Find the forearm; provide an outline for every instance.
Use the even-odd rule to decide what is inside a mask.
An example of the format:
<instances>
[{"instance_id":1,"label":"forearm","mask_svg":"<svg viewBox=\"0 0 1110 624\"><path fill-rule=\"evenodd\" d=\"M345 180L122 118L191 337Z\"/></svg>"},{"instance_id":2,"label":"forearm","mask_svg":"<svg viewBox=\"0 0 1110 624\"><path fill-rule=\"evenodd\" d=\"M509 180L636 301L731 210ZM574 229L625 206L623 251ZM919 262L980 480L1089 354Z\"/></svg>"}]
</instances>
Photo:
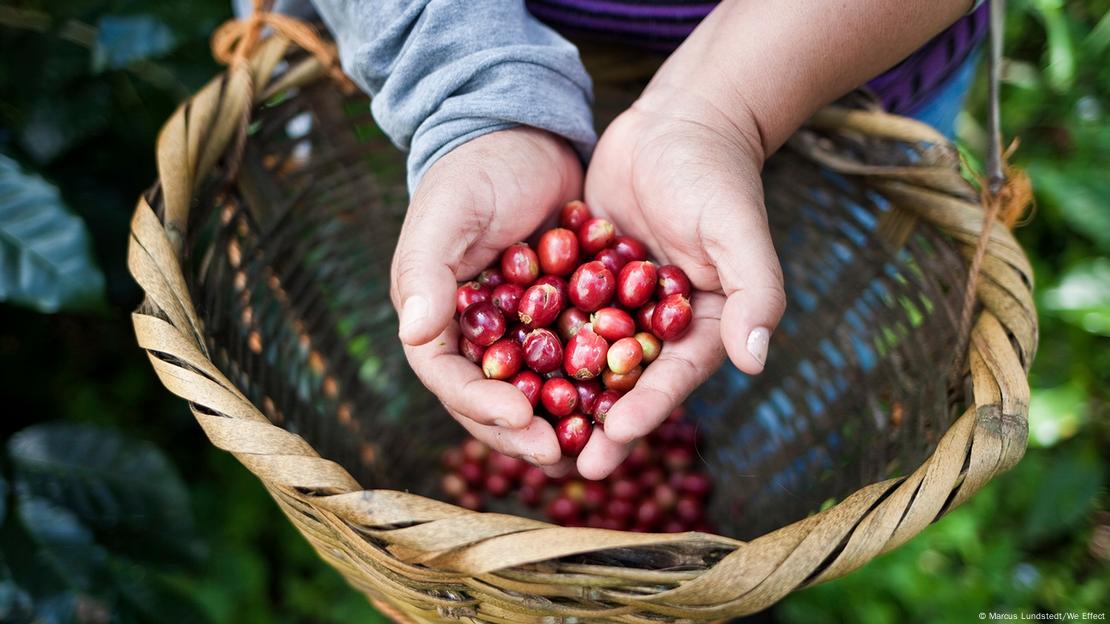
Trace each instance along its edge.
<instances>
[{"instance_id":1,"label":"forearm","mask_svg":"<svg viewBox=\"0 0 1110 624\"><path fill-rule=\"evenodd\" d=\"M890 2L882 0L797 0L793 2L767 2L763 0L724 0L667 61L647 91L642 105L650 107L675 106L678 97L692 114L704 118L722 117L726 123L746 123L745 116L754 120L761 149L766 155L774 151L815 111L903 59L965 13L972 3L968 0L939 0L935 2Z\"/></svg>"},{"instance_id":2,"label":"forearm","mask_svg":"<svg viewBox=\"0 0 1110 624\"><path fill-rule=\"evenodd\" d=\"M574 46L535 19L515 0L312 0L337 40L344 68L356 83L373 96L371 107L375 119L396 145L409 151L409 189L436 160L463 143L488 133L519 125L538 127L568 139L582 154L588 153L596 139L590 110L591 84Z\"/></svg>"}]
</instances>

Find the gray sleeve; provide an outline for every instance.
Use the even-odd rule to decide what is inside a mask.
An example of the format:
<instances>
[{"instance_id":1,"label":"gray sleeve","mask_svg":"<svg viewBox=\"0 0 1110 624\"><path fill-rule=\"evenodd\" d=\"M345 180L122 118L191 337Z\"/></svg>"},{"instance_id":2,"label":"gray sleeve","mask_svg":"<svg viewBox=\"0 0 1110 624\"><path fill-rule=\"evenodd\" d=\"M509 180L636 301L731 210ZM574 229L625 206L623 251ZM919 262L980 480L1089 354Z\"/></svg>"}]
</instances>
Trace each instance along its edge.
<instances>
[{"instance_id":1,"label":"gray sleeve","mask_svg":"<svg viewBox=\"0 0 1110 624\"><path fill-rule=\"evenodd\" d=\"M566 138L585 159L596 141L591 112L592 86L575 46L530 15L521 0L311 0L336 39L344 69L361 88L372 95L371 111L376 121L397 147L408 151L408 183L410 191L436 160L464 142L494 131L523 124L547 130ZM306 8L304 0L283 0L277 3L277 10L303 16Z\"/></svg>"}]
</instances>

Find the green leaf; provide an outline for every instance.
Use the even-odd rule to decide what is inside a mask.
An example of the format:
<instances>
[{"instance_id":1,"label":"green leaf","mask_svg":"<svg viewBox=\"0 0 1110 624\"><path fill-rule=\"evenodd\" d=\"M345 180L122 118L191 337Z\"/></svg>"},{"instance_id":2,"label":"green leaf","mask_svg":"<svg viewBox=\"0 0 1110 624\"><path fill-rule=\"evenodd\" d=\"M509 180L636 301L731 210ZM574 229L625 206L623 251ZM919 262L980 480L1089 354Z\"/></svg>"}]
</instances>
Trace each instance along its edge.
<instances>
[{"instance_id":1,"label":"green leaf","mask_svg":"<svg viewBox=\"0 0 1110 624\"><path fill-rule=\"evenodd\" d=\"M1058 210L1071 227L1094 240L1102 249L1110 250L1110 210L1106 210L1106 198L1110 196L1110 180L1099 166L1076 159L1070 161L1060 162L1043 161L1029 165L1028 170L1039 198L1046 200Z\"/></svg>"},{"instance_id":2,"label":"green leaf","mask_svg":"<svg viewBox=\"0 0 1110 624\"><path fill-rule=\"evenodd\" d=\"M0 526L2 526L6 516L8 497L8 485L2 473L0 475Z\"/></svg>"},{"instance_id":3,"label":"green leaf","mask_svg":"<svg viewBox=\"0 0 1110 624\"><path fill-rule=\"evenodd\" d=\"M137 560L164 563L170 558L189 559L194 555L195 537L187 493L180 479L163 454L152 445L126 437L118 431L93 426L64 423L49 423L32 426L16 434L8 443L13 485L17 492L40 497L68 510L98 533L104 544Z\"/></svg>"},{"instance_id":4,"label":"green leaf","mask_svg":"<svg viewBox=\"0 0 1110 624\"><path fill-rule=\"evenodd\" d=\"M17 162L0 153L0 300L23 305L45 312L52 312L62 309L89 309L104 303L104 277L93 258L89 235L82 220L70 212L63 202L57 189L39 176L22 171Z\"/></svg>"},{"instance_id":5,"label":"green leaf","mask_svg":"<svg viewBox=\"0 0 1110 624\"><path fill-rule=\"evenodd\" d=\"M32 621L32 604L31 597L11 579L0 581L0 622L10 622L15 623Z\"/></svg>"},{"instance_id":6,"label":"green leaf","mask_svg":"<svg viewBox=\"0 0 1110 624\"><path fill-rule=\"evenodd\" d=\"M149 15L135 15L125 16L107 15L100 18L97 23L98 28L96 40L92 53L93 71L98 73L110 69L122 68L136 61L157 57L171 50L177 41L173 31L163 22Z\"/></svg>"},{"instance_id":7,"label":"green leaf","mask_svg":"<svg viewBox=\"0 0 1110 624\"><path fill-rule=\"evenodd\" d=\"M1031 442L1035 445L1044 447L1051 446L1062 440L1069 438L1077 433L1082 422L1083 411L1086 407L1086 393L1079 384L1075 382L1052 388L1034 388L1030 399L1029 416L1029 430Z\"/></svg>"},{"instance_id":8,"label":"green leaf","mask_svg":"<svg viewBox=\"0 0 1110 624\"><path fill-rule=\"evenodd\" d=\"M1078 524L1096 503L1104 481L1099 458L1091 443L1077 448L1073 446L1071 452L1058 454L1043 470L1034 475L1026 485L1037 494L1031 501L1031 505L1025 517L1024 532L1026 539L1033 541L1048 539L1066 532Z\"/></svg>"},{"instance_id":9,"label":"green leaf","mask_svg":"<svg viewBox=\"0 0 1110 624\"><path fill-rule=\"evenodd\" d=\"M101 82L89 84L83 87L68 87L64 97L51 93L35 99L30 103L25 120L19 129L19 144L40 165L48 163L85 141L105 128L116 111L109 84Z\"/></svg>"},{"instance_id":10,"label":"green leaf","mask_svg":"<svg viewBox=\"0 0 1110 624\"><path fill-rule=\"evenodd\" d=\"M95 541L92 531L71 511L37 496L23 494L18 497L17 511L22 525L36 546L33 565L47 574L52 574L63 580L70 589L87 590L97 582L106 559L106 553Z\"/></svg>"},{"instance_id":11,"label":"green leaf","mask_svg":"<svg viewBox=\"0 0 1110 624\"><path fill-rule=\"evenodd\" d=\"M1056 286L1044 292L1041 301L1044 309L1082 328L1089 333L1110 336L1110 258L1098 257L1093 259L1083 261L1069 268Z\"/></svg>"}]
</instances>

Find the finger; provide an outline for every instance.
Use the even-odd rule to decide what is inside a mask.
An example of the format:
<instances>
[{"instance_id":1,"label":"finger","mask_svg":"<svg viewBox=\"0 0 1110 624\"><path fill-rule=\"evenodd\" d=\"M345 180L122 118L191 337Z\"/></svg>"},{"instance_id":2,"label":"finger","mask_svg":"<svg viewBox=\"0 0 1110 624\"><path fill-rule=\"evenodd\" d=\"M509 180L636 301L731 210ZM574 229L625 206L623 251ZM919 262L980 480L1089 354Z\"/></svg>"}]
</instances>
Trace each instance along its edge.
<instances>
[{"instance_id":1,"label":"finger","mask_svg":"<svg viewBox=\"0 0 1110 624\"><path fill-rule=\"evenodd\" d=\"M444 199L433 189L416 195L407 215L394 255L391 270L391 294L395 306L399 311L399 336L404 343L410 345L422 345L433 339L450 323L455 311L456 269L469 244L460 233L467 231L466 218L470 212L456 202Z\"/></svg>"},{"instance_id":2,"label":"finger","mask_svg":"<svg viewBox=\"0 0 1110 624\"><path fill-rule=\"evenodd\" d=\"M616 443L626 444L655 430L684 399L718 368L725 355L720 339L720 313L723 300L719 294L697 293L694 302L695 318L687 335L678 340L665 343L659 357L647 367L635 387L617 401L607 414L603 427L607 438Z\"/></svg>"},{"instance_id":3,"label":"finger","mask_svg":"<svg viewBox=\"0 0 1110 624\"><path fill-rule=\"evenodd\" d=\"M567 475L574 469L575 464L573 459L568 457L562 457L558 462L548 465L540 465L541 470L550 478L558 479Z\"/></svg>"},{"instance_id":4,"label":"finger","mask_svg":"<svg viewBox=\"0 0 1110 624\"><path fill-rule=\"evenodd\" d=\"M506 382L484 378L480 369L471 362L457 353L457 330L452 328L426 344L417 347L405 346L405 352L411 367L423 383L450 409L479 424L521 429L530 423L533 415L532 407L528 400L517 388Z\"/></svg>"},{"instance_id":5,"label":"finger","mask_svg":"<svg viewBox=\"0 0 1110 624\"><path fill-rule=\"evenodd\" d=\"M534 415L524 428L514 429L480 424L453 410L448 409L452 416L474 437L498 452L513 457L517 457L540 467L550 476L561 476L560 471L565 474L565 467L556 436L550 424L540 417Z\"/></svg>"},{"instance_id":6,"label":"finger","mask_svg":"<svg viewBox=\"0 0 1110 624\"><path fill-rule=\"evenodd\" d=\"M747 374L761 373L766 363L770 337L784 313L786 304L781 268L774 248L762 203L747 202L733 204L725 210L712 210L713 230L705 229L706 253L717 268L723 291L727 298L721 317L721 339L732 362Z\"/></svg>"},{"instance_id":7,"label":"finger","mask_svg":"<svg viewBox=\"0 0 1110 624\"><path fill-rule=\"evenodd\" d=\"M592 480L602 480L614 471L624 460L630 451L631 445L627 443L615 442L606 435L604 429L600 427L595 429L585 447L579 456L576 464L578 471L584 478Z\"/></svg>"}]
</instances>

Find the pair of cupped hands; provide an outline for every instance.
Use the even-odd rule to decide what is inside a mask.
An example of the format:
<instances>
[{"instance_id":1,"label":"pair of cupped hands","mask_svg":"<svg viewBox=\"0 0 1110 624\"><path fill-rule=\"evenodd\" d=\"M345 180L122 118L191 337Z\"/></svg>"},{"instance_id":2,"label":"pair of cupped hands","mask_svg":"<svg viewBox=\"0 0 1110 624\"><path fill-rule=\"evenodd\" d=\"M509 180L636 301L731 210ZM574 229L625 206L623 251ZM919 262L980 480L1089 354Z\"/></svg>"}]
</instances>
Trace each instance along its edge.
<instances>
[{"instance_id":1,"label":"pair of cupped hands","mask_svg":"<svg viewBox=\"0 0 1110 624\"><path fill-rule=\"evenodd\" d=\"M502 250L554 222L564 202L583 197L594 214L613 221L618 232L644 241L656 261L681 267L694 285L692 329L681 339L668 343L633 388L616 403L576 460L579 473L590 480L604 478L623 461L633 442L654 429L728 357L743 372L755 375L763 370L769 337L786 307L781 272L768 229L760 176L765 154L757 122L742 111L726 111L697 94L653 81L637 102L615 120L602 135L586 171L572 148L560 137L539 129L520 127L487 134L457 147L430 167L414 192L393 260L391 297L399 313L399 335L412 369L468 432L498 451L536 464L551 476L562 476L574 466L574 459L562 456L551 424L534 414L529 401L511 383L483 378L481 370L457 352L458 328L454 320L456 283L470 279L499 257Z\"/></svg>"}]
</instances>

